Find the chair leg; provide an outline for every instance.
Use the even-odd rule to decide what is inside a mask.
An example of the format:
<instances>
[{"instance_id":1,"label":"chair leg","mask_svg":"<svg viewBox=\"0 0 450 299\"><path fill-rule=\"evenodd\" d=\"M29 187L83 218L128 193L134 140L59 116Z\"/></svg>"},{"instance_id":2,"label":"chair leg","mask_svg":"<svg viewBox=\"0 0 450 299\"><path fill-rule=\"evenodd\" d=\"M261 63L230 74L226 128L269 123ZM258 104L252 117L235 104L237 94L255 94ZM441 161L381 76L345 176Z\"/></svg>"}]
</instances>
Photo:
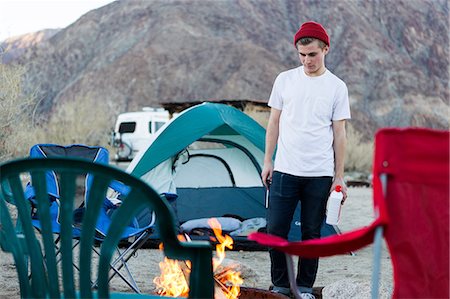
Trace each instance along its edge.
<instances>
[{"instance_id":1,"label":"chair leg","mask_svg":"<svg viewBox=\"0 0 450 299\"><path fill-rule=\"evenodd\" d=\"M62 259L60 246L59 248L58 244L60 239L59 235L55 241L55 245L54 245L56 250L55 255L57 257L56 262L56 264L59 264L61 261ZM77 247L80 242L79 240L76 240L72 247L72 250L74 250L76 246ZM78 271L80 271L80 270L76 263L73 261L72 263L74 268ZM29 270L29 273L28 278L31 279L32 275L31 270ZM45 255L44 258L45 260ZM92 284L92 281L91 282Z\"/></svg>"},{"instance_id":2,"label":"chair leg","mask_svg":"<svg viewBox=\"0 0 450 299\"><path fill-rule=\"evenodd\" d=\"M57 262L56 260L57 265L62 259L62 255L61 257L60 251L61 251L58 245L56 244L55 243L55 247L57 250L55 254L57 257ZM78 246L79 242L77 239L72 247L72 251L73 250ZM81 270L79 268L74 261L72 263L75 269L79 271Z\"/></svg>"},{"instance_id":3,"label":"chair leg","mask_svg":"<svg viewBox=\"0 0 450 299\"><path fill-rule=\"evenodd\" d=\"M373 264L372 283L371 290L371 299L377 299L379 295L379 282L381 258L381 252L383 232L383 227L379 226L381 227L377 227L375 231L374 242L373 259L374 257ZM381 174L380 177L383 195L386 196L387 190L387 174Z\"/></svg>"},{"instance_id":4,"label":"chair leg","mask_svg":"<svg viewBox=\"0 0 450 299\"><path fill-rule=\"evenodd\" d=\"M377 299L379 295L379 282L381 258L381 245L383 233L383 226L382 228L381 226L377 228L375 232L374 243L373 256L374 254L372 279L371 294L371 298L373 299Z\"/></svg>"},{"instance_id":5,"label":"chair leg","mask_svg":"<svg viewBox=\"0 0 450 299\"><path fill-rule=\"evenodd\" d=\"M123 266L124 261L122 258L122 263L118 268L114 266L116 264L111 263L110 265L110 269L114 271L113 277L115 274L119 275L119 276L134 292L139 293L140 293L140 291L137 286L134 280L131 283L120 271L120 270ZM98 279L93 283L92 284L92 288L94 289L98 287ZM93 248L93 250L96 254L100 256L100 252L97 249ZM121 260L119 256L118 261L116 258L116 263ZM128 275L130 276L131 274L128 270ZM132 275L131 278L132 280ZM133 284L134 282L134 286Z\"/></svg>"},{"instance_id":6,"label":"chair leg","mask_svg":"<svg viewBox=\"0 0 450 299\"><path fill-rule=\"evenodd\" d=\"M117 272L115 269L112 275L110 276L109 281L116 275L114 274L118 274L120 275L118 271L119 271L123 268L125 268L125 270L128 276L131 281L130 284L131 284L133 289L136 293L140 293L140 289L139 289L135 280L131 273L127 264L127 262L132 255L134 254L135 250L128 257L124 258L126 254L126 252L121 253L118 247L116 247L116 249L119 255L114 264L113 268L116 269L114 266L120 259L121 263L117 269ZM128 248L127 250L124 251L128 251Z\"/></svg>"},{"instance_id":7,"label":"chair leg","mask_svg":"<svg viewBox=\"0 0 450 299\"><path fill-rule=\"evenodd\" d=\"M301 296L297 286L295 274L293 258L292 255L285 253L288 275L291 291L294 296L294 298L299 299L301 299Z\"/></svg>"},{"instance_id":8,"label":"chair leg","mask_svg":"<svg viewBox=\"0 0 450 299\"><path fill-rule=\"evenodd\" d=\"M119 255L114 261L110 263L110 267L113 272L109 278L109 282L117 273L125 283L137 293L141 293L139 288L132 275L128 267L127 262L136 252L137 250L141 248L150 235L150 231L144 231L129 247L122 252L117 248ZM129 279L126 278L120 271L124 266L126 271ZM93 288L96 288L98 280L93 283ZM99 256L99 253L95 248L94 250ZM120 262L120 265L116 268L116 264Z\"/></svg>"},{"instance_id":9,"label":"chair leg","mask_svg":"<svg viewBox=\"0 0 450 299\"><path fill-rule=\"evenodd\" d=\"M119 255L119 256L112 264L114 265L121 261L121 263L117 269L119 270L123 267L125 267L128 274L135 288L134 287L135 292L140 293L140 291L128 267L127 262L136 252L139 248L140 249L145 242L148 238L150 234L150 231L144 231L133 243L132 245L131 245L124 251L121 254L119 250L118 249ZM120 274L116 272L115 270L109 278L109 282L116 274ZM129 254L128 254L131 250L133 251Z\"/></svg>"}]
</instances>

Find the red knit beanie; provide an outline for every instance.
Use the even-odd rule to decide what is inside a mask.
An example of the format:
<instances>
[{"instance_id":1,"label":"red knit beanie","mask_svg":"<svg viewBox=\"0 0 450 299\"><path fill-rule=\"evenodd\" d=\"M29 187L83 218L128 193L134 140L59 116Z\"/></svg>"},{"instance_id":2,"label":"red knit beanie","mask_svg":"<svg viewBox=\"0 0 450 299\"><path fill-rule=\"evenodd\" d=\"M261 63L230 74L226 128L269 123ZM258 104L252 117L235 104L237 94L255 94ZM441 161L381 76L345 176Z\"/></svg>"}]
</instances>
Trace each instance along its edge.
<instances>
[{"instance_id":1,"label":"red knit beanie","mask_svg":"<svg viewBox=\"0 0 450 299\"><path fill-rule=\"evenodd\" d=\"M310 21L308 22L303 23L297 32L294 37L294 46L296 46L298 40L304 37L309 37L318 39L322 41L327 45L329 46L329 37L326 31L322 25L316 22Z\"/></svg>"}]
</instances>

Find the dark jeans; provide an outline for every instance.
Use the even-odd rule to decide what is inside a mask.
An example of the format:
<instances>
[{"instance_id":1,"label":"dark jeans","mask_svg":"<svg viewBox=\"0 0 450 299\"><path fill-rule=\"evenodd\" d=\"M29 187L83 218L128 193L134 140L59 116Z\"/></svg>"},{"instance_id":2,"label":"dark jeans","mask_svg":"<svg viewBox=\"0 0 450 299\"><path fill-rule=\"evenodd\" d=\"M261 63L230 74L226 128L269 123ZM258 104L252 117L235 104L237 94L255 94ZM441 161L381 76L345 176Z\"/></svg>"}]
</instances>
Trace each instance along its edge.
<instances>
[{"instance_id":1,"label":"dark jeans","mask_svg":"<svg viewBox=\"0 0 450 299\"><path fill-rule=\"evenodd\" d=\"M332 177L300 177L274 171L272 181L270 188L268 214L267 218L268 222L267 229L268 233L276 235L287 239L294 212L299 201L301 204L301 226L302 240L320 238L320 231L325 215L327 201L332 182ZM270 249L272 283L276 286L289 288L289 283L284 253ZM308 289L312 288L315 281L318 268L318 259L299 259L296 282L299 287Z\"/></svg>"}]
</instances>

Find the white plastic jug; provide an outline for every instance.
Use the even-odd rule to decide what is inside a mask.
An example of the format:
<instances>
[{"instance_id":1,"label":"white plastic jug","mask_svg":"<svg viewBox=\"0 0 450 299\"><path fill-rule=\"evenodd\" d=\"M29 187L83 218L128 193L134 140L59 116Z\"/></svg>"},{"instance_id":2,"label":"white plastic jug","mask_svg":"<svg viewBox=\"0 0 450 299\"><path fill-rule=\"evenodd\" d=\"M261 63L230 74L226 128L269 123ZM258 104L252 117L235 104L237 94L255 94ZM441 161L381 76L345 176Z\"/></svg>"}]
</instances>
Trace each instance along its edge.
<instances>
[{"instance_id":1,"label":"white plastic jug","mask_svg":"<svg viewBox=\"0 0 450 299\"><path fill-rule=\"evenodd\" d=\"M343 199L343 194L341 191L342 187L338 184L335 189L331 193L328 200L327 207L327 212L326 223L332 225L336 225L339 223L341 210L341 203Z\"/></svg>"}]
</instances>

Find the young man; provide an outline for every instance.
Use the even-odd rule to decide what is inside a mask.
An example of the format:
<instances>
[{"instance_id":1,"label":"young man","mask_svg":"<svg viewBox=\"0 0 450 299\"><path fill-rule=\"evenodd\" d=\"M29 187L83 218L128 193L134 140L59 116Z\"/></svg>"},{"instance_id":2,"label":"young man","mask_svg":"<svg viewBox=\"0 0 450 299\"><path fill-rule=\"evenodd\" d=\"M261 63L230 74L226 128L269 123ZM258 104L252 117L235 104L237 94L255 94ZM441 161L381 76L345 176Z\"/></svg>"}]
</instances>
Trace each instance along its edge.
<instances>
[{"instance_id":1,"label":"young man","mask_svg":"<svg viewBox=\"0 0 450 299\"><path fill-rule=\"evenodd\" d=\"M274 83L268 105L272 107L267 128L264 167L261 175L266 188L270 188L268 215L268 233L287 238L294 212L299 200L301 204L301 224L302 240L319 238L321 226L324 220L327 200L331 190L337 185L341 185L345 200L348 195L344 181L344 160L346 140L345 120L350 118L348 91L345 83L325 68L325 57L328 53L330 45L328 34L321 24L314 22L305 22L294 36L294 41L302 66L280 73ZM318 268L318 259L302 259L298 261L297 285L304 298L313 298L312 289ZM272 291L289 294L289 284L284 254L270 249L272 284ZM275 163L271 162L276 147Z\"/></svg>"}]
</instances>

